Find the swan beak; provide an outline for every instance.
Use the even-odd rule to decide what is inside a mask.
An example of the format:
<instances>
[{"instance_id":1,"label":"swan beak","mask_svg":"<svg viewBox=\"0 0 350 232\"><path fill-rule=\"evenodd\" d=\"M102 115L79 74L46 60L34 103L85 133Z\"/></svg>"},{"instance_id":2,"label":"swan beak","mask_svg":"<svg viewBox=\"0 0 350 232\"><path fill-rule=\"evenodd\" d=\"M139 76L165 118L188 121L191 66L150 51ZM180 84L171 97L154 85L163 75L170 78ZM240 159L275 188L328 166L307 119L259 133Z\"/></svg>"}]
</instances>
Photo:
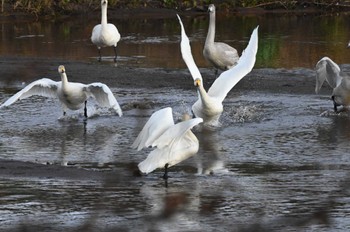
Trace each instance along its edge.
<instances>
[{"instance_id":1,"label":"swan beak","mask_svg":"<svg viewBox=\"0 0 350 232\"><path fill-rule=\"evenodd\" d=\"M58 68L58 72L61 73L65 73L65 67L62 65L61 64Z\"/></svg>"},{"instance_id":2,"label":"swan beak","mask_svg":"<svg viewBox=\"0 0 350 232\"><path fill-rule=\"evenodd\" d=\"M103 0L102 3L103 4L107 4L107 0Z\"/></svg>"},{"instance_id":3,"label":"swan beak","mask_svg":"<svg viewBox=\"0 0 350 232\"><path fill-rule=\"evenodd\" d=\"M198 87L201 85L201 80L200 79L196 79L194 82L194 84L197 88Z\"/></svg>"}]
</instances>

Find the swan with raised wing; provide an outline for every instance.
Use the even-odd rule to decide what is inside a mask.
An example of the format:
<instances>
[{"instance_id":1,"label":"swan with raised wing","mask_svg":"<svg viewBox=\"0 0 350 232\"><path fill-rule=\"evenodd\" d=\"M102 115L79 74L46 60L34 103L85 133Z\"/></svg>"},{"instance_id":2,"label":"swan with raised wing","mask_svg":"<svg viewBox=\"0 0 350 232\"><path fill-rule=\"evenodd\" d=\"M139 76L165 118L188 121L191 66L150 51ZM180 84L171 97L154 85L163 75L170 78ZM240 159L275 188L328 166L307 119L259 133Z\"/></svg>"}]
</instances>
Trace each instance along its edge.
<instances>
[{"instance_id":1,"label":"swan with raised wing","mask_svg":"<svg viewBox=\"0 0 350 232\"><path fill-rule=\"evenodd\" d=\"M190 119L189 115L185 116L182 122L175 124L172 113L172 108L168 107L153 113L137 137L131 147L139 150L151 146L156 148L148 155L146 159L138 164L139 170L143 173L147 174L158 168L164 168L165 170L163 177L164 179L168 179L168 168L181 162L189 158L197 153L199 148L199 142L195 135L192 133L191 128L204 121L200 118Z\"/></svg>"},{"instance_id":2,"label":"swan with raised wing","mask_svg":"<svg viewBox=\"0 0 350 232\"><path fill-rule=\"evenodd\" d=\"M325 80L333 88L333 92L331 98L333 102L335 112L338 112L337 106L346 106L350 105L350 76L345 73L341 71L340 67L332 60L328 57L324 57L318 61L315 68L316 72L316 85L315 90L316 94L318 94Z\"/></svg>"},{"instance_id":3,"label":"swan with raised wing","mask_svg":"<svg viewBox=\"0 0 350 232\"><path fill-rule=\"evenodd\" d=\"M61 104L63 111L63 115L66 115L67 110L77 110L84 107L84 115L87 119L87 106L86 108L87 101L90 97L95 98L98 104L104 107L112 108L119 116L122 116L122 111L116 99L108 86L99 82L89 84L85 84L74 82L69 82L67 78L65 67L60 64L58 71L61 77L61 81L57 82L47 78L40 79L31 83L11 97L0 106L0 109L11 105L17 101L23 99L36 95L54 98L58 98Z\"/></svg>"},{"instance_id":4,"label":"swan with raised wing","mask_svg":"<svg viewBox=\"0 0 350 232\"><path fill-rule=\"evenodd\" d=\"M238 61L236 66L224 72L217 78L209 89L208 92L204 89L202 77L197 66L196 65L192 56L190 44L180 17L177 14L181 27L181 45L180 43L182 57L188 68L194 81L194 85L197 87L198 95L198 99L191 108L196 117L203 118L205 124L207 124L215 126L219 124L218 120L223 110L223 105L222 103L230 90L245 76L252 70L255 64L257 49L258 51L258 27L254 28L247 47L243 52L242 55Z\"/></svg>"}]
</instances>

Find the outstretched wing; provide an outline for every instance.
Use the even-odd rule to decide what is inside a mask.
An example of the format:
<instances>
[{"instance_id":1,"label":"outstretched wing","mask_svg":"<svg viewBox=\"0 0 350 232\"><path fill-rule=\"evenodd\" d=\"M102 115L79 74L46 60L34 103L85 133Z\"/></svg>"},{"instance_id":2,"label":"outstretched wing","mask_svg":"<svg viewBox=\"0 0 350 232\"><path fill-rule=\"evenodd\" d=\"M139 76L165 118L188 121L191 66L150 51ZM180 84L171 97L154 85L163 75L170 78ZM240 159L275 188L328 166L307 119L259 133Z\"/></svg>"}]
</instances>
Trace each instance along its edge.
<instances>
[{"instance_id":1,"label":"outstretched wing","mask_svg":"<svg viewBox=\"0 0 350 232\"><path fill-rule=\"evenodd\" d=\"M193 80L200 79L202 84L202 77L200 73L198 68L195 63L192 55L189 40L185 32L185 30L182 22L181 19L177 13L177 15L178 19L181 26L181 42L180 44L182 57L188 68L190 72L193 79Z\"/></svg>"},{"instance_id":2,"label":"outstretched wing","mask_svg":"<svg viewBox=\"0 0 350 232\"><path fill-rule=\"evenodd\" d=\"M174 122L172 113L172 109L169 107L159 110L154 113L153 113L132 145L132 148L138 149L136 150L141 150L142 148L151 146L155 140L159 138L159 136L163 134L168 128L174 125Z\"/></svg>"},{"instance_id":3,"label":"outstretched wing","mask_svg":"<svg viewBox=\"0 0 350 232\"><path fill-rule=\"evenodd\" d=\"M322 86L322 85L326 79L327 81L332 88L334 88L340 84L341 80L340 73L340 69L338 65L328 57L323 57L322 59L317 62L315 70L316 70L316 85L315 92L318 93Z\"/></svg>"},{"instance_id":4,"label":"outstretched wing","mask_svg":"<svg viewBox=\"0 0 350 232\"><path fill-rule=\"evenodd\" d=\"M11 97L1 105L0 104L0 109L4 107L6 107L14 103L18 100L27 98L31 96L36 95L47 97L57 97L57 92L58 86L62 83L60 82L56 82L50 79L46 78L42 78L29 84L20 91Z\"/></svg>"},{"instance_id":5,"label":"outstretched wing","mask_svg":"<svg viewBox=\"0 0 350 232\"><path fill-rule=\"evenodd\" d=\"M187 131L191 129L196 125L204 121L203 120L202 118L195 118L189 120L178 123L177 124L170 127L157 139L152 143L152 147L157 146L157 148L162 149L167 146L171 146L171 145L175 140L179 140Z\"/></svg>"},{"instance_id":6,"label":"outstretched wing","mask_svg":"<svg viewBox=\"0 0 350 232\"><path fill-rule=\"evenodd\" d=\"M120 117L122 116L122 111L117 101L112 92L108 86L102 83L92 83L87 85L84 89L90 96L94 97L99 104L104 107L107 107L112 108L117 112Z\"/></svg>"},{"instance_id":7,"label":"outstretched wing","mask_svg":"<svg viewBox=\"0 0 350 232\"><path fill-rule=\"evenodd\" d=\"M189 154L187 150L188 150L188 143L181 143L183 142L182 138L186 133L188 131L196 125L204 121L202 118L196 118L179 123L168 128L158 139L153 142L152 146L158 147L150 153L145 160L138 164L140 171L147 174L158 168L162 168L168 163L176 163L187 158Z\"/></svg>"},{"instance_id":8,"label":"outstretched wing","mask_svg":"<svg viewBox=\"0 0 350 232\"><path fill-rule=\"evenodd\" d=\"M247 48L243 51L242 55L238 61L237 65L230 69L222 73L214 82L208 91L209 95L218 99L222 102L225 98L228 93L238 82L252 70L255 64L256 59L256 55L258 48L258 27L256 27L252 33Z\"/></svg>"}]
</instances>

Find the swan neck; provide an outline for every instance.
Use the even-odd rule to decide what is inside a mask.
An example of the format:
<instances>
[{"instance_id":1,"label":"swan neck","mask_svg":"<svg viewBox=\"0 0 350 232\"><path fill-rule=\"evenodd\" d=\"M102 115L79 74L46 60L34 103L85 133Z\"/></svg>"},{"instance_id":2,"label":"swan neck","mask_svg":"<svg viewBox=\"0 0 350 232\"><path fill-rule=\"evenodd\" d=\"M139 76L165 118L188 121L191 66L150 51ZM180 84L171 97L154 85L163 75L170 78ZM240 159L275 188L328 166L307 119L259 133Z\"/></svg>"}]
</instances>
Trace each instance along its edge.
<instances>
[{"instance_id":1,"label":"swan neck","mask_svg":"<svg viewBox=\"0 0 350 232\"><path fill-rule=\"evenodd\" d=\"M203 103L207 102L207 100L209 97L208 93L206 92L203 86L204 85L200 85L197 87L199 96L202 102Z\"/></svg>"},{"instance_id":2,"label":"swan neck","mask_svg":"<svg viewBox=\"0 0 350 232\"><path fill-rule=\"evenodd\" d=\"M212 13L209 13L210 18L209 19L209 25L208 32L207 36L205 44L206 43L214 43L215 35L215 21L216 19L215 12L210 12Z\"/></svg>"},{"instance_id":3,"label":"swan neck","mask_svg":"<svg viewBox=\"0 0 350 232\"><path fill-rule=\"evenodd\" d=\"M61 76L62 86L67 86L68 82L68 79L66 73L61 73Z\"/></svg>"},{"instance_id":4,"label":"swan neck","mask_svg":"<svg viewBox=\"0 0 350 232\"><path fill-rule=\"evenodd\" d=\"M101 23L102 27L107 25L107 5L102 5L101 8Z\"/></svg>"}]
</instances>

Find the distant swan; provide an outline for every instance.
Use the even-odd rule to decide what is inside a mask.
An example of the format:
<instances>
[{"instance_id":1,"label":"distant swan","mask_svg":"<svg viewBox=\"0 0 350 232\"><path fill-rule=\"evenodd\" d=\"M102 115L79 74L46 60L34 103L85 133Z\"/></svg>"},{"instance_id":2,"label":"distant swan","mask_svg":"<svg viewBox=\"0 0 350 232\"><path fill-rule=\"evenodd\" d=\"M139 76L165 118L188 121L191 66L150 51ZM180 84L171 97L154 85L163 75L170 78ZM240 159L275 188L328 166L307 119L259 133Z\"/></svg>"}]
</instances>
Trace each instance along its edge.
<instances>
[{"instance_id":1,"label":"distant swan","mask_svg":"<svg viewBox=\"0 0 350 232\"><path fill-rule=\"evenodd\" d=\"M114 24L108 23L107 22L107 7L108 1L106 0L101 0L101 24L96 25L93 29L92 33L91 40L93 44L97 45L99 54L99 61L101 61L101 47L108 47L113 46L115 54L115 56L114 60L116 63L117 59L117 44L119 41L121 36L120 35L118 30Z\"/></svg>"},{"instance_id":2,"label":"distant swan","mask_svg":"<svg viewBox=\"0 0 350 232\"><path fill-rule=\"evenodd\" d=\"M214 4L210 4L208 8L209 16L210 18L208 31L203 52L205 59L212 65L216 68L216 76L218 72L218 69L223 70L227 70L233 67L237 64L239 57L236 49L232 47L225 43L219 42L214 42L215 38L215 22L216 18L215 14L215 8Z\"/></svg>"},{"instance_id":3,"label":"distant swan","mask_svg":"<svg viewBox=\"0 0 350 232\"><path fill-rule=\"evenodd\" d=\"M138 165L139 169L142 173L148 174L158 168L164 168L165 170L163 178L168 179L168 168L196 154L199 148L199 142L195 135L191 132L191 128L203 121L201 118L189 119L189 117L184 119L185 121L175 124L173 119L172 110L169 106L153 113L132 145L132 148L139 150L151 146L157 148L149 154L147 158Z\"/></svg>"},{"instance_id":4,"label":"distant swan","mask_svg":"<svg viewBox=\"0 0 350 232\"><path fill-rule=\"evenodd\" d=\"M1 105L0 104L0 109L8 106L14 103L18 100L27 98L31 96L36 95L54 98L58 98L62 106L63 112L65 116L68 109L73 110L78 110L84 106L84 115L87 119L87 111L86 104L89 97L95 98L98 103L102 106L106 107L113 108L118 115L122 117L122 112L120 107L118 103L113 94L106 84L98 83L92 83L87 85L79 83L73 82L68 82L66 73L65 68L62 64L58 67L58 71L61 77L61 81L57 82L47 78L40 79L29 84L25 88L18 92Z\"/></svg>"},{"instance_id":5,"label":"distant swan","mask_svg":"<svg viewBox=\"0 0 350 232\"><path fill-rule=\"evenodd\" d=\"M337 112L337 106L346 106L350 105L350 76L342 72L337 64L328 57L324 57L316 63L316 86L315 91L318 95L324 81L326 80L333 89L332 98L334 106L334 111Z\"/></svg>"},{"instance_id":6,"label":"distant swan","mask_svg":"<svg viewBox=\"0 0 350 232\"><path fill-rule=\"evenodd\" d=\"M180 17L177 14L181 27L181 50L182 56L194 80L194 84L198 90L198 99L191 108L196 117L203 118L205 124L216 125L218 124L218 119L223 111L223 107L222 103L229 91L245 76L253 69L255 63L258 46L258 27L254 29L247 47L243 53L236 66L222 73L214 82L207 93L204 88L201 74L193 59L188 37L187 36Z\"/></svg>"}]
</instances>

